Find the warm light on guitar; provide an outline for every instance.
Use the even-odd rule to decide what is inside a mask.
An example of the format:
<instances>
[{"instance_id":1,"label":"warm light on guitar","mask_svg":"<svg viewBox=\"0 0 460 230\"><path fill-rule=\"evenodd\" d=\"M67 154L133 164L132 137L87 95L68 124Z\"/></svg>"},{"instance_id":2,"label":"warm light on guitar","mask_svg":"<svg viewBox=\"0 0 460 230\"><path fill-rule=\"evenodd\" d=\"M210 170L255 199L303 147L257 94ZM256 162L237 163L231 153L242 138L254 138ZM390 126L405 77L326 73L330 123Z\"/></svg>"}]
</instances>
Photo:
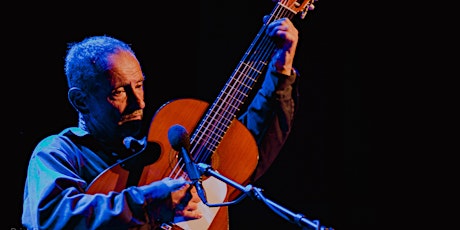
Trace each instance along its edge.
<instances>
[{"instance_id":1,"label":"warm light on guitar","mask_svg":"<svg viewBox=\"0 0 460 230\"><path fill-rule=\"evenodd\" d=\"M293 19L298 13L303 20L309 10L313 10L315 0L281 0L276 2L275 6L243 57L214 102L210 104L196 99L178 99L170 101L157 110L151 122L147 137L148 143L154 143L159 154L155 162L144 166L141 171L137 185L143 185L169 177L173 178L177 175L183 175L184 162L180 154L169 145L168 134L170 127L179 124L190 134L190 155L196 163L207 163L220 173L240 184L245 185L249 184L251 175L255 172L258 161L258 148L253 136L245 126L235 118L237 113L250 93L261 74L265 70L270 56L274 53L276 46L265 32L268 23L283 18ZM184 221L177 220L174 224L174 229L210 229L215 230L228 229L228 207L209 207L203 204L199 208L204 217L196 220ZM130 171L125 169L121 165L125 162L120 162L120 164L110 168L97 178L89 189L90 193L116 191L123 189L130 177ZM208 177L202 182L209 203L220 203L232 201L241 195L240 191L212 177ZM242 90L235 92L235 87ZM261 52L268 55L259 55ZM324 228L328 230L333 228Z\"/></svg>"}]
</instances>

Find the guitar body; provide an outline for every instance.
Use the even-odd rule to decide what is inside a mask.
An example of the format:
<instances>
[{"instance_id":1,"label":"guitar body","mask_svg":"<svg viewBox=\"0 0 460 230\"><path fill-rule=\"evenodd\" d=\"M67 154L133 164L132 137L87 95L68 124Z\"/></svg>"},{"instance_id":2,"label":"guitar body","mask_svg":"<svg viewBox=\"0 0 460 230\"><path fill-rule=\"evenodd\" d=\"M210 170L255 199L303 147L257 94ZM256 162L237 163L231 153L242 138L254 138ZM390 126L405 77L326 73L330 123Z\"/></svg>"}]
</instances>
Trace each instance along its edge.
<instances>
[{"instance_id":1,"label":"guitar body","mask_svg":"<svg viewBox=\"0 0 460 230\"><path fill-rule=\"evenodd\" d=\"M158 158L154 163L144 166L138 184L139 186L163 179L165 177L174 177L171 173L178 164L179 157L177 152L171 146L168 139L168 131L171 126L178 124L183 126L190 134L194 130L204 114L209 105L205 102L194 99L179 99L167 103L158 110L152 120L147 138L148 142L154 142L160 144L161 152ZM214 169L224 176L240 184L245 185L249 183L250 177L257 165L258 159L258 149L254 138L247 128L235 118L218 147L207 163ZM110 168L93 181L87 193L92 194L97 193L107 193L111 191L120 191L126 187L126 183L130 172L122 167L118 164ZM199 221L200 229L228 229L228 207L224 206L220 207L209 207L201 204L200 209L211 209L209 210L199 210L205 215ZM211 180L214 178L204 178L203 184L209 203L213 203L209 197L215 196L219 197L215 202L220 202L231 201L239 196L241 192L231 186L225 184L226 194L214 194L213 183L207 186L207 180ZM212 211L215 215L205 216ZM187 224L181 226L188 230ZM216 192L220 192L223 190L218 188Z\"/></svg>"},{"instance_id":2,"label":"guitar body","mask_svg":"<svg viewBox=\"0 0 460 230\"><path fill-rule=\"evenodd\" d=\"M161 154L158 160L154 163L144 168L140 183L143 184L158 180L170 175L170 173L176 165L176 161L178 160L177 153L170 145L167 134L170 127L176 124L182 125L190 134L202 118L205 112L208 107L208 103L194 99L179 99L166 104L158 110L152 120L148 135L148 141L159 143L161 147ZM258 160L258 149L254 138L247 128L237 120L234 120L222 140L217 149L211 157L210 165L221 174L241 184L248 184L249 178L256 168ZM213 207L210 209L219 209L217 216L213 219L209 229L226 229L228 224L228 212L227 207ZM224 201L234 200L241 192L230 186L227 186L227 192ZM212 195L205 184L205 191L208 196ZM206 216L200 219L206 219ZM210 178L204 179L209 180Z\"/></svg>"}]
</instances>

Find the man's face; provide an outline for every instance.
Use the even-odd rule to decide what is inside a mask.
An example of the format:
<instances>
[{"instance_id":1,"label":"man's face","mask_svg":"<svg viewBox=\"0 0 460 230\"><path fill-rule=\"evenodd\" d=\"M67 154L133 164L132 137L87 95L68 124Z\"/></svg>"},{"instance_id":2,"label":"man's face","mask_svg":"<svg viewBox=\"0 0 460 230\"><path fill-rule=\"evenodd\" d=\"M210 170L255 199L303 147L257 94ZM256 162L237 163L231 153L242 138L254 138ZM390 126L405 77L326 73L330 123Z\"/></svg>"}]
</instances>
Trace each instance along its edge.
<instances>
[{"instance_id":1,"label":"man's face","mask_svg":"<svg viewBox=\"0 0 460 230\"><path fill-rule=\"evenodd\" d=\"M128 136L134 136L138 134L141 129L143 114L143 109L145 108L143 82L144 78L139 62L130 52L122 51L108 57L110 68L108 75L107 81L99 83L97 92L92 92L92 96L90 105L91 121L91 129L99 136L103 137L109 142L118 140Z\"/></svg>"}]
</instances>

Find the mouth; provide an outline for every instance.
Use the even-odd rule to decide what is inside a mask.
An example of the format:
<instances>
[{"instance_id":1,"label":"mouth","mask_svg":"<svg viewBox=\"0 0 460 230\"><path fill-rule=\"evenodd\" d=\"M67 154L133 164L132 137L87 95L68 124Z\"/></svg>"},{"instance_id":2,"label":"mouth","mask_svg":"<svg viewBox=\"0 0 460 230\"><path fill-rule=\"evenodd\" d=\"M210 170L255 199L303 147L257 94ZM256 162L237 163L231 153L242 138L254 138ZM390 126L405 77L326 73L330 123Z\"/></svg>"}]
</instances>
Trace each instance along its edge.
<instances>
[{"instance_id":1,"label":"mouth","mask_svg":"<svg viewBox=\"0 0 460 230\"><path fill-rule=\"evenodd\" d=\"M141 110L137 110L130 114L124 115L123 115L118 123L120 125L121 125L127 122L131 121L142 120L143 116L143 111Z\"/></svg>"}]
</instances>

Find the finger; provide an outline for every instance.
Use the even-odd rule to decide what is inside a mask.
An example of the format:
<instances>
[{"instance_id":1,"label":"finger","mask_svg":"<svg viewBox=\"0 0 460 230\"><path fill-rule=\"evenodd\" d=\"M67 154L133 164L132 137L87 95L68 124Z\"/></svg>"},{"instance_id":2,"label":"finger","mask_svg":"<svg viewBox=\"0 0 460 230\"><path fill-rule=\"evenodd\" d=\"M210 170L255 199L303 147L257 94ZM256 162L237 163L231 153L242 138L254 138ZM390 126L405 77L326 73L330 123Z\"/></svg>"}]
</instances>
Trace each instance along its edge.
<instances>
[{"instance_id":1,"label":"finger","mask_svg":"<svg viewBox=\"0 0 460 230\"><path fill-rule=\"evenodd\" d=\"M185 220L189 220L198 219L204 216L203 215L199 210L184 210L182 211L176 212L176 214L181 216L184 217Z\"/></svg>"},{"instance_id":2,"label":"finger","mask_svg":"<svg viewBox=\"0 0 460 230\"><path fill-rule=\"evenodd\" d=\"M181 177L177 179L165 178L161 181L171 190L169 191L174 191L180 189L185 186L189 184L190 182L187 181L183 178Z\"/></svg>"},{"instance_id":3,"label":"finger","mask_svg":"<svg viewBox=\"0 0 460 230\"><path fill-rule=\"evenodd\" d=\"M191 186L188 184L187 184L182 187L182 188L171 193L171 197L172 199L173 205L181 205L181 208L178 209L183 209L184 206L192 199L192 195L189 191Z\"/></svg>"},{"instance_id":4,"label":"finger","mask_svg":"<svg viewBox=\"0 0 460 230\"><path fill-rule=\"evenodd\" d=\"M153 182L149 184L139 187L142 192L147 200L151 200L160 198L164 198L171 194L172 192L180 190L180 188L190 186L186 180L182 179L177 179L165 178L161 180Z\"/></svg>"},{"instance_id":5,"label":"finger","mask_svg":"<svg viewBox=\"0 0 460 230\"><path fill-rule=\"evenodd\" d=\"M267 28L267 32L270 36L274 36L278 34L280 33L278 32L296 32L294 26L290 20L286 18L281 18L283 19L279 19L269 24Z\"/></svg>"},{"instance_id":6,"label":"finger","mask_svg":"<svg viewBox=\"0 0 460 230\"><path fill-rule=\"evenodd\" d=\"M191 190L190 188L190 192L192 197L190 201L193 202L197 203L201 201L201 198L199 197L195 187L193 186Z\"/></svg>"},{"instance_id":7,"label":"finger","mask_svg":"<svg viewBox=\"0 0 460 230\"><path fill-rule=\"evenodd\" d=\"M192 200L188 202L186 207L184 208L187 210L194 210L198 209L198 205L200 200L196 201L197 200Z\"/></svg>"},{"instance_id":8,"label":"finger","mask_svg":"<svg viewBox=\"0 0 460 230\"><path fill-rule=\"evenodd\" d=\"M265 15L264 17L263 15L263 22L265 25L266 21L267 23L270 17L269 15Z\"/></svg>"}]
</instances>

